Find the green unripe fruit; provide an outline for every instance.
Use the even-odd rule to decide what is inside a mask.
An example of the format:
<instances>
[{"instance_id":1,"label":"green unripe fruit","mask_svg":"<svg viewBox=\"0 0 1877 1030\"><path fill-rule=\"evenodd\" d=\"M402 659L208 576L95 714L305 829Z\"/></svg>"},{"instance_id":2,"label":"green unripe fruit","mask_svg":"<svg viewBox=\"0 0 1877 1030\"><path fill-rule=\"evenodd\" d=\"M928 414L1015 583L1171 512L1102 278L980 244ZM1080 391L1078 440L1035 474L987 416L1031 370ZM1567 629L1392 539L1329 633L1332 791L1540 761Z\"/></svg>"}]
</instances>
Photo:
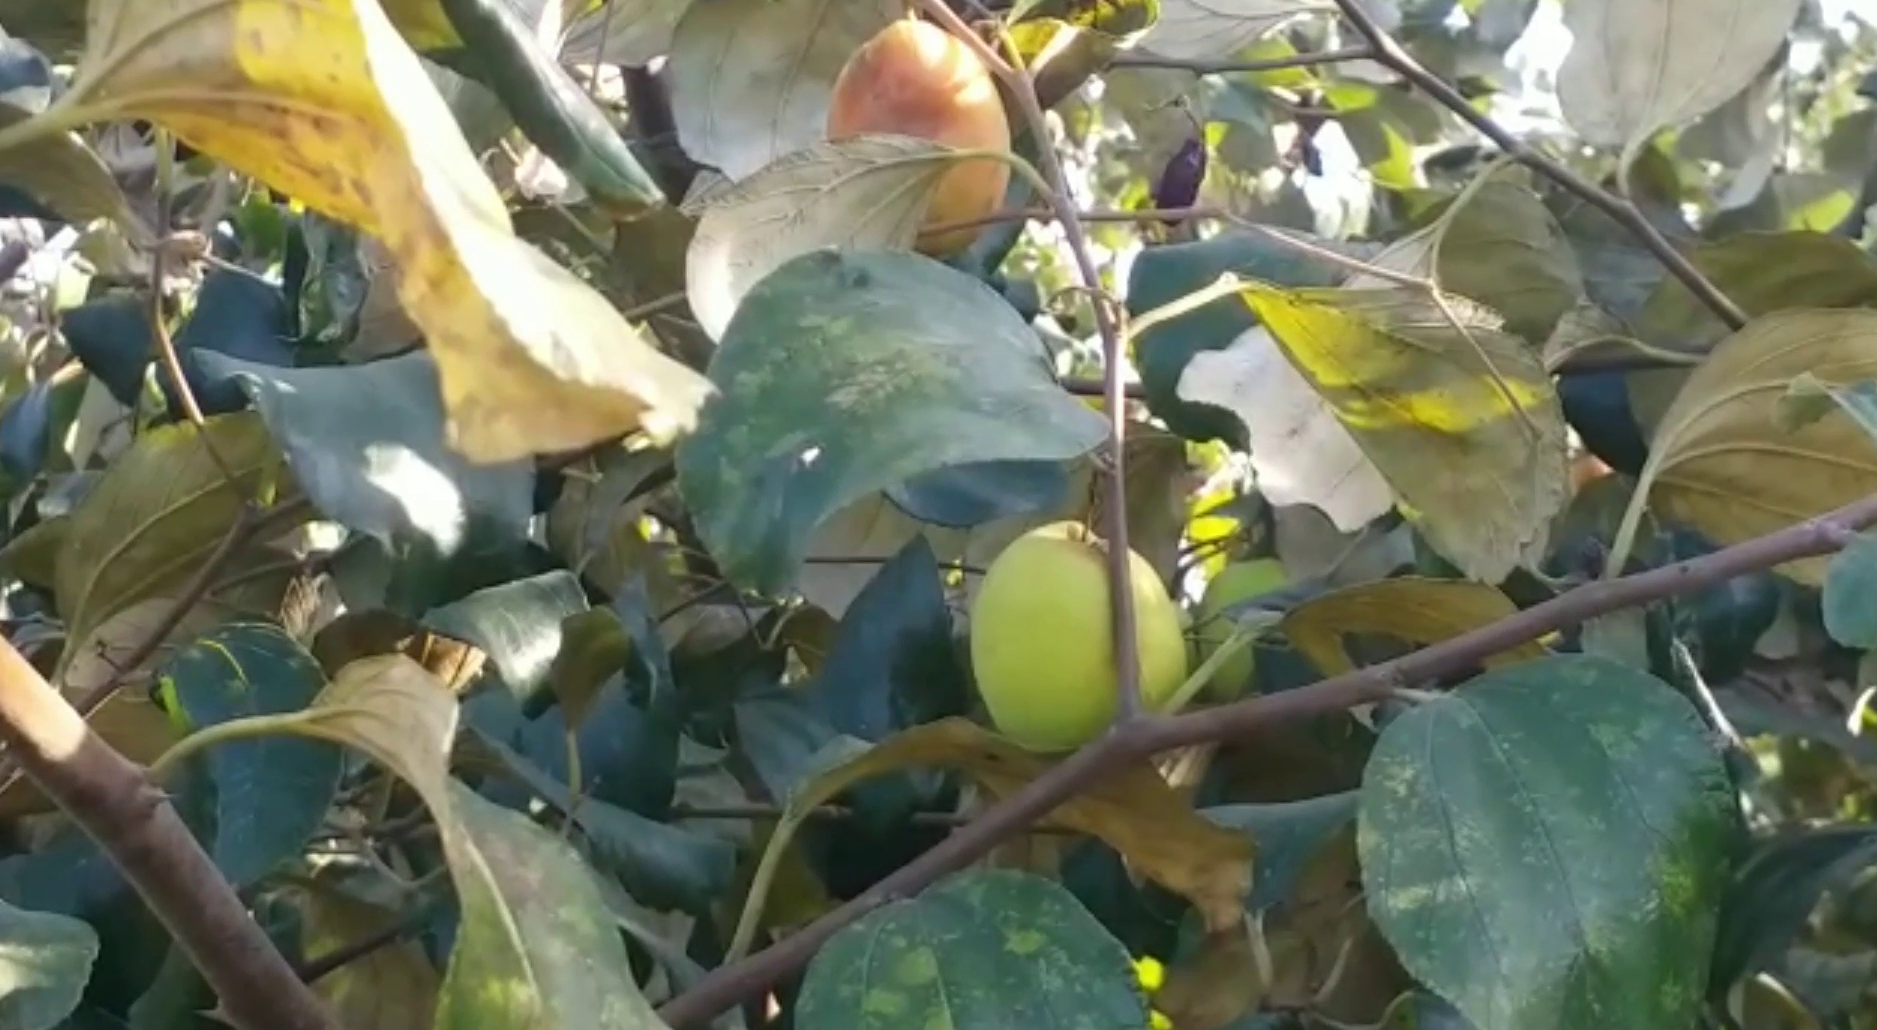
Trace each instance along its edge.
<instances>
[{"instance_id":1,"label":"green unripe fruit","mask_svg":"<svg viewBox=\"0 0 1877 1030\"><path fill-rule=\"evenodd\" d=\"M1114 722L1119 704L1110 613L1106 557L1100 541L1078 523L1062 522L1033 529L1002 550L986 571L970 613L970 653L977 686L998 731L1021 746L1043 752L1070 750L1095 739ZM1144 708L1160 709L1173 698L1189 672L1179 610L1150 564L1137 553L1129 552L1129 569Z\"/></svg>"},{"instance_id":2,"label":"green unripe fruit","mask_svg":"<svg viewBox=\"0 0 1877 1030\"><path fill-rule=\"evenodd\" d=\"M1267 558L1229 564L1207 585L1195 617L1199 661L1204 662L1232 636L1236 621L1222 613L1233 606L1289 585L1282 562ZM1224 661L1208 680L1205 689L1207 695L1219 700L1232 700L1243 694L1251 683L1255 668L1254 649L1247 643Z\"/></svg>"}]
</instances>

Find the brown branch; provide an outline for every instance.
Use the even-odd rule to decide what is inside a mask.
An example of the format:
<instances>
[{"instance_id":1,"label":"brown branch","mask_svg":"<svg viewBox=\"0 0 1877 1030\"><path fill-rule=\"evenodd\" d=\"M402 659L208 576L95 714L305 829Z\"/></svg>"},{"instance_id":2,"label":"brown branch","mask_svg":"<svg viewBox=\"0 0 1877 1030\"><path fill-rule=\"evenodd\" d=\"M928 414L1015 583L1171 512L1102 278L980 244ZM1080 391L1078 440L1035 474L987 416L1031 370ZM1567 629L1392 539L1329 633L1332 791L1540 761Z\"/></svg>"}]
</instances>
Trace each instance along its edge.
<instances>
[{"instance_id":1,"label":"brown branch","mask_svg":"<svg viewBox=\"0 0 1877 1030\"><path fill-rule=\"evenodd\" d=\"M718 1013L755 996L805 964L833 934L889 900L913 895L944 875L965 867L1125 763L1174 748L1245 736L1266 727L1378 701L1402 685L1436 681L1501 652L1605 614L1720 585L1737 576L1763 571L1796 559L1833 553L1856 532L1877 522L1877 494L1821 517L1694 559L1619 578L1589 583L1494 623L1385 662L1303 687L1170 717L1146 717L1124 724L984 811L979 818L833 912L759 953L712 971L660 1010L661 1017L677 1030L700 1026Z\"/></svg>"},{"instance_id":2,"label":"brown branch","mask_svg":"<svg viewBox=\"0 0 1877 1030\"><path fill-rule=\"evenodd\" d=\"M1167 58L1145 53L1126 53L1116 56L1110 67L1162 68L1189 71L1199 75L1217 74L1254 73L1321 66L1341 62L1375 58L1375 51L1369 46L1360 46L1291 55L1286 57L1240 61L1201 61Z\"/></svg>"},{"instance_id":3,"label":"brown branch","mask_svg":"<svg viewBox=\"0 0 1877 1030\"><path fill-rule=\"evenodd\" d=\"M1074 206L1063 167L1049 139L1047 118L1036 95L1034 79L1022 65L1014 44L1008 60L983 40L942 0L919 0L919 6L933 19L974 50L1013 95L1036 146L1038 170L1049 187L1046 198L1059 223L1085 289L1091 294L1092 308L1103 347L1108 443L1114 461L1107 475L1106 561L1109 575L1109 604L1118 690L1119 726L1141 714L1140 666L1131 583L1130 546L1127 519L1125 440L1127 424L1126 385L1122 372L1127 353L1115 306L1107 297L1093 258L1088 236Z\"/></svg>"},{"instance_id":4,"label":"brown branch","mask_svg":"<svg viewBox=\"0 0 1877 1030\"><path fill-rule=\"evenodd\" d=\"M227 1021L241 1030L341 1030L325 1006L302 982L255 921L160 790L148 783L142 771L103 741L10 643L0 638L0 737L41 790L99 844L215 990Z\"/></svg>"},{"instance_id":5,"label":"brown branch","mask_svg":"<svg viewBox=\"0 0 1877 1030\"><path fill-rule=\"evenodd\" d=\"M1747 323L1746 315L1657 230L1634 204L1612 195L1516 137L1474 107L1450 85L1424 67L1381 27L1356 0L1335 0L1343 16L1368 43L1375 60L1395 71L1425 94L1491 140L1508 155L1604 213L1634 235L1662 265L1731 328L1737 330Z\"/></svg>"},{"instance_id":6,"label":"brown branch","mask_svg":"<svg viewBox=\"0 0 1877 1030\"><path fill-rule=\"evenodd\" d=\"M154 188L157 211L156 242L151 250L150 309L153 343L187 418L203 436L204 447L231 487L238 481L231 467L205 432L205 417L187 379L167 323L168 308L165 287L167 260L172 250L182 250L184 244L196 240L196 234L172 236L173 204L171 181L175 157L172 136L159 128L156 133L157 162ZM205 249L210 246L205 237L200 243Z\"/></svg>"},{"instance_id":7,"label":"brown branch","mask_svg":"<svg viewBox=\"0 0 1877 1030\"><path fill-rule=\"evenodd\" d=\"M295 971L295 975L304 983L309 985L351 963L362 959L400 940L412 931L411 920L399 920L363 938L338 947L303 963Z\"/></svg>"}]
</instances>

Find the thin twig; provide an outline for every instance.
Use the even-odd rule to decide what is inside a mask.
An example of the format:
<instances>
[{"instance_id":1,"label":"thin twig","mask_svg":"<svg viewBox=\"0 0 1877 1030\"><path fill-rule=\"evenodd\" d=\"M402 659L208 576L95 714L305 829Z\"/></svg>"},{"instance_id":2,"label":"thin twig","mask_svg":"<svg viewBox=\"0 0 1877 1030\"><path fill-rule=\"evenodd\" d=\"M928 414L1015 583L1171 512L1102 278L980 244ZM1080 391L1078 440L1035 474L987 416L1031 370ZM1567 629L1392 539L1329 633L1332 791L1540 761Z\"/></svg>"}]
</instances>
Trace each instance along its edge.
<instances>
[{"instance_id":1,"label":"thin twig","mask_svg":"<svg viewBox=\"0 0 1877 1030\"><path fill-rule=\"evenodd\" d=\"M671 812L672 820L721 821L773 821L781 819L785 811L782 805L753 803L744 805L694 806L674 806ZM960 827L969 825L975 818L975 813L915 812L908 817L913 825L939 827ZM855 819L855 813L851 808L835 805L824 805L808 811L806 818L812 821L840 822ZM1052 824L1030 827L1030 832L1045 835L1079 835L1082 831Z\"/></svg>"},{"instance_id":2,"label":"thin twig","mask_svg":"<svg viewBox=\"0 0 1877 1030\"><path fill-rule=\"evenodd\" d=\"M411 920L396 921L374 933L299 964L295 973L303 983L310 985L351 963L362 959L402 939L412 931Z\"/></svg>"},{"instance_id":3,"label":"thin twig","mask_svg":"<svg viewBox=\"0 0 1877 1030\"><path fill-rule=\"evenodd\" d=\"M1107 475L1107 564L1109 573L1111 625L1119 697L1117 727L1123 726L1141 713L1140 670L1132 592L1124 450L1127 421L1127 392L1122 367L1127 358L1123 334L1116 315L1119 305L1097 299L1092 306L1103 348L1106 412L1109 422L1108 445L1114 461ZM974 50L1014 97L1036 146L1037 167L1050 188L1046 197L1060 224L1084 287L1095 294L1105 295L1086 232L1073 203L1061 162L1049 140L1048 124L1028 70L1022 67L1015 45L1008 46L1009 60L986 43L942 0L919 0L919 6L933 19Z\"/></svg>"},{"instance_id":4,"label":"thin twig","mask_svg":"<svg viewBox=\"0 0 1877 1030\"><path fill-rule=\"evenodd\" d=\"M145 780L143 771L101 739L11 643L0 638L0 737L39 788L99 845L215 991L223 1020L242 1030L341 1030L323 1002L300 981L160 790Z\"/></svg>"},{"instance_id":5,"label":"thin twig","mask_svg":"<svg viewBox=\"0 0 1877 1030\"><path fill-rule=\"evenodd\" d=\"M156 169L154 189L157 212L157 239L151 250L150 309L153 343L187 418L201 435L205 450L232 489L238 481L232 466L219 451L214 441L205 431L205 417L187 380L178 352L168 328L166 291L167 259L174 244L171 239L173 193L172 184L174 157L173 140L167 132L159 129L155 133Z\"/></svg>"},{"instance_id":6,"label":"thin twig","mask_svg":"<svg viewBox=\"0 0 1877 1030\"><path fill-rule=\"evenodd\" d=\"M1634 235L1662 265L1733 330L1746 325L1747 316L1656 229L1636 206L1612 195L1521 140L1474 107L1450 85L1426 69L1372 18L1357 0L1335 0L1343 16L1368 43L1375 60L1396 72L1425 94L1490 139L1507 154L1604 213Z\"/></svg>"},{"instance_id":7,"label":"thin twig","mask_svg":"<svg viewBox=\"0 0 1877 1030\"><path fill-rule=\"evenodd\" d=\"M939 878L965 866L1087 789L1105 774L1128 763L1174 748L1243 737L1271 726L1379 701L1405 684L1433 682L1497 654L1603 614L1709 588L1798 559L1834 553L1846 534L1877 524L1877 494L1821 517L1694 559L1616 579L1593 581L1491 624L1388 661L1303 687L1174 716L1147 716L1117 728L981 813L977 819L845 904L769 948L712 971L659 1010L661 1017L676 1030L701 1026L714 1015L756 995L805 964L836 932L888 901L914 895Z\"/></svg>"},{"instance_id":8,"label":"thin twig","mask_svg":"<svg viewBox=\"0 0 1877 1030\"><path fill-rule=\"evenodd\" d=\"M1125 53L1117 56L1111 63L1111 67L1159 68L1189 71L1199 75L1217 74L1255 73L1321 66L1336 63L1375 58L1375 51L1367 45L1291 55L1277 58L1239 61L1201 61L1167 58L1147 53Z\"/></svg>"}]
</instances>

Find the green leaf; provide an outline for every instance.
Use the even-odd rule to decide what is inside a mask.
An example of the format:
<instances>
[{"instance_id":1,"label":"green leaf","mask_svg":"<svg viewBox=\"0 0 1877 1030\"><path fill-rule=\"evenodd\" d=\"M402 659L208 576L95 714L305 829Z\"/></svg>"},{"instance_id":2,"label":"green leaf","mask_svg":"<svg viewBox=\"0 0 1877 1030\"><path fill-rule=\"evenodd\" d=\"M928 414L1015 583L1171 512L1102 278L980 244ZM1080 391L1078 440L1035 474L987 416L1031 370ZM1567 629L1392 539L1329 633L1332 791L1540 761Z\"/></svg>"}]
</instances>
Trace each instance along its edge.
<instances>
[{"instance_id":1,"label":"green leaf","mask_svg":"<svg viewBox=\"0 0 1877 1030\"><path fill-rule=\"evenodd\" d=\"M690 307L701 327L714 339L721 338L740 301L755 284L792 258L824 247L912 249L930 201L958 161L954 147L910 136L870 134L838 141L824 141L786 154L707 201L686 251L685 286Z\"/></svg>"},{"instance_id":2,"label":"green leaf","mask_svg":"<svg viewBox=\"0 0 1877 1030\"><path fill-rule=\"evenodd\" d=\"M473 55L479 76L499 97L527 138L582 186L600 206L616 214L634 216L667 203L662 190L636 158L618 127L614 126L596 102L549 51L536 41L532 27L524 22L506 0L441 0L441 7Z\"/></svg>"},{"instance_id":3,"label":"green leaf","mask_svg":"<svg viewBox=\"0 0 1877 1030\"><path fill-rule=\"evenodd\" d=\"M679 446L676 457L679 488L690 504L701 538L730 583L768 593L787 587L817 526L850 502L916 475L949 466L996 460L1067 460L1091 450L1105 436L1104 420L1053 382L1034 332L999 296L977 280L919 255L900 252L821 250L792 259L756 285L743 300L708 370L721 395L706 409L696 433Z\"/></svg>"},{"instance_id":4,"label":"green leaf","mask_svg":"<svg viewBox=\"0 0 1877 1030\"><path fill-rule=\"evenodd\" d=\"M1145 248L1130 268L1126 297L1128 314L1139 316L1210 285L1226 272L1292 287L1327 287L1336 281L1337 269L1246 231L1227 231L1202 241ZM1243 431L1234 415L1224 409L1182 401L1177 392L1182 372L1197 351L1226 349L1238 336L1258 323L1246 306L1224 298L1148 328L1133 344L1150 410L1180 436L1200 442L1218 439L1243 442Z\"/></svg>"},{"instance_id":5,"label":"green leaf","mask_svg":"<svg viewBox=\"0 0 1877 1030\"><path fill-rule=\"evenodd\" d=\"M204 756L215 791L217 810L213 858L235 887L245 888L300 851L334 801L342 768L342 752L325 742L291 737L262 737L230 741ZM309 705L327 682L319 662L282 629L257 622L222 625L176 653L158 676L165 702L173 716L200 730L242 717L297 712Z\"/></svg>"},{"instance_id":6,"label":"green leaf","mask_svg":"<svg viewBox=\"0 0 1877 1030\"><path fill-rule=\"evenodd\" d=\"M822 673L798 692L810 709L837 731L873 743L910 726L964 713L967 706L966 674L952 639L952 617L932 547L924 537L916 537L880 568L844 614Z\"/></svg>"},{"instance_id":7,"label":"green leaf","mask_svg":"<svg viewBox=\"0 0 1877 1030\"><path fill-rule=\"evenodd\" d=\"M1358 797L1354 790L1288 802L1219 805L1200 810L1200 814L1219 825L1244 832L1258 842L1257 867L1253 890L1246 905L1248 912L1262 912L1289 899L1292 890L1320 850L1355 819Z\"/></svg>"},{"instance_id":8,"label":"green leaf","mask_svg":"<svg viewBox=\"0 0 1877 1030\"><path fill-rule=\"evenodd\" d=\"M589 610L587 598L577 576L563 569L482 589L451 604L431 610L421 620L426 627L444 635L476 645L493 661L505 685L532 712L538 712L552 700L546 676L562 646L562 624L569 617Z\"/></svg>"},{"instance_id":9,"label":"green leaf","mask_svg":"<svg viewBox=\"0 0 1877 1030\"><path fill-rule=\"evenodd\" d=\"M1822 614L1824 626L1832 638L1844 646L1862 650L1877 649L1877 537L1861 536L1837 555L1830 563L1823 587Z\"/></svg>"},{"instance_id":10,"label":"green leaf","mask_svg":"<svg viewBox=\"0 0 1877 1030\"><path fill-rule=\"evenodd\" d=\"M1546 341L1560 317L1573 308L1584 290L1576 259L1560 229L1529 184L1529 173L1519 165L1501 164L1483 174L1440 212L1425 228L1392 244L1372 261L1377 265L1432 280L1442 288L1480 302L1504 318L1506 329L1537 345ZM1361 285L1384 285L1371 279Z\"/></svg>"},{"instance_id":11,"label":"green leaf","mask_svg":"<svg viewBox=\"0 0 1877 1030\"><path fill-rule=\"evenodd\" d=\"M691 159L716 168L732 181L740 181L782 155L825 140L829 96L842 67L856 50L903 13L897 0L717 0L689 5L675 27L662 77L667 85L680 145Z\"/></svg>"},{"instance_id":12,"label":"green leaf","mask_svg":"<svg viewBox=\"0 0 1877 1030\"><path fill-rule=\"evenodd\" d=\"M224 723L217 731L225 736L290 732L361 750L405 780L423 799L437 825L462 913L439 1004L435 1030L637 1030L660 1025L632 977L630 962L590 870L567 843L524 816L483 799L450 775L450 757L458 722L457 698L442 682L403 654L360 659L346 666L309 709L292 715Z\"/></svg>"},{"instance_id":13,"label":"green leaf","mask_svg":"<svg viewBox=\"0 0 1877 1030\"><path fill-rule=\"evenodd\" d=\"M1724 766L1693 707L1666 684L1628 666L1589 656L1562 656L1490 672L1447 697L1414 707L1386 727L1370 757L1359 792L1358 847L1370 915L1412 976L1452 1001L1480 1030L1519 1030L1606 1025L1614 1019L1638 1030L1668 1030L1690 1026L1703 999L1736 816Z\"/></svg>"},{"instance_id":14,"label":"green leaf","mask_svg":"<svg viewBox=\"0 0 1877 1030\"><path fill-rule=\"evenodd\" d=\"M1877 306L1877 264L1851 240L1820 232L1794 231L1786 232L1747 232L1699 245L1687 254L1690 262L1750 318L1789 308L1840 308ZM1644 341L1685 350L1707 350L1732 331L1679 280L1672 276L1661 280L1640 315L1636 330Z\"/></svg>"},{"instance_id":15,"label":"green leaf","mask_svg":"<svg viewBox=\"0 0 1877 1030\"><path fill-rule=\"evenodd\" d=\"M250 396L286 455L309 498L324 514L347 527L383 540L407 534L429 541L447 555L464 542L472 518L522 536L532 511L533 463L527 460L490 464L474 464L445 442L445 421L435 359L424 349L363 365L276 369L206 352L197 358L210 378L234 377Z\"/></svg>"},{"instance_id":16,"label":"green leaf","mask_svg":"<svg viewBox=\"0 0 1877 1030\"><path fill-rule=\"evenodd\" d=\"M73 513L56 561L55 594L71 639L86 640L105 620L133 604L178 587L208 559L242 509L280 467L280 457L260 417L247 411L209 419L201 431L186 422L146 430L110 467ZM225 479L217 455L237 478L232 485Z\"/></svg>"},{"instance_id":17,"label":"green leaf","mask_svg":"<svg viewBox=\"0 0 1877 1030\"><path fill-rule=\"evenodd\" d=\"M609 802L585 796L576 799L565 785L533 762L484 733L477 740L503 763L504 770L550 805L566 813L585 836L598 864L617 877L635 899L659 908L705 914L722 898L736 873L737 849L731 841L653 820Z\"/></svg>"},{"instance_id":18,"label":"green leaf","mask_svg":"<svg viewBox=\"0 0 1877 1030\"><path fill-rule=\"evenodd\" d=\"M1719 998L1744 978L1769 968L1775 968L1816 910L1821 897L1827 892L1847 887L1877 860L1877 832L1867 825L1842 825L1783 831L1757 844L1752 854L1740 865L1721 910L1719 931L1714 953L1709 996Z\"/></svg>"},{"instance_id":19,"label":"green leaf","mask_svg":"<svg viewBox=\"0 0 1877 1030\"><path fill-rule=\"evenodd\" d=\"M0 1024L11 1030L53 1030L77 1007L99 952L99 937L88 924L65 915L24 909L0 902L0 946L4 946L5 958L0 961Z\"/></svg>"},{"instance_id":20,"label":"green leaf","mask_svg":"<svg viewBox=\"0 0 1877 1030\"><path fill-rule=\"evenodd\" d=\"M807 968L796 1007L794 1024L802 1030L885 1030L917 1026L1022 1027L1026 1030L1145 1027L1150 1017L1127 950L1062 887L1040 876L1007 870L981 870L958 875L912 899L890 903L841 930L824 945Z\"/></svg>"}]
</instances>

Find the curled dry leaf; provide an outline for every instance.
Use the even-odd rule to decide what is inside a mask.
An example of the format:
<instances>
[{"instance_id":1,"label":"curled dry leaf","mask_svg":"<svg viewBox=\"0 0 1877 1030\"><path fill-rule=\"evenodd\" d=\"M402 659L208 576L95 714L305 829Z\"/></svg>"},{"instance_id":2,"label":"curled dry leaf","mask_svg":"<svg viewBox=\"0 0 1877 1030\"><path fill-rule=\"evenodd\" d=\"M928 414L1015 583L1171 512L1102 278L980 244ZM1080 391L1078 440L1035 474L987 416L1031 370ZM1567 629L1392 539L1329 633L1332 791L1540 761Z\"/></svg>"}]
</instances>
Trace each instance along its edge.
<instances>
[{"instance_id":1,"label":"curled dry leaf","mask_svg":"<svg viewBox=\"0 0 1877 1030\"><path fill-rule=\"evenodd\" d=\"M1351 672L1358 666L1345 649L1344 636L1351 633L1385 635L1415 646L1434 644L1514 615L1518 607L1494 586L1464 581L1404 576L1340 589L1305 601L1285 614L1281 627L1293 644L1327 677ZM1545 657L1549 653L1542 645L1529 641L1482 661L1487 668Z\"/></svg>"},{"instance_id":2,"label":"curled dry leaf","mask_svg":"<svg viewBox=\"0 0 1877 1030\"><path fill-rule=\"evenodd\" d=\"M1101 778L1100 782L1059 807L1044 821L1098 837L1115 849L1140 874L1191 900L1207 926L1215 930L1238 925L1243 918L1243 902L1251 887L1255 842L1247 836L1218 826L1203 817L1147 763L1135 763ZM792 792L759 868L730 952L737 953L750 944L763 908L768 886L795 830L810 812L856 784L904 768L956 769L993 796L1007 796L1044 773L1053 763L965 718L949 718L909 728L869 748L852 738L841 738L824 750L824 770L802 781Z\"/></svg>"},{"instance_id":3,"label":"curled dry leaf","mask_svg":"<svg viewBox=\"0 0 1877 1030\"><path fill-rule=\"evenodd\" d=\"M1694 370L1663 416L1655 432L1638 491L1614 547L1613 563L1625 557L1645 500L1664 519L1689 524L1722 545L1732 545L1783 529L1877 492L1877 450L1870 435L1842 410L1830 410L1817 420L1791 430L1780 421L1780 403L1792 381L1807 372L1826 383L1848 383L1877 377L1877 310L1796 309L1762 316L1716 346L1706 361ZM1811 558L1781 566L1780 571L1808 585L1822 585L1829 558Z\"/></svg>"},{"instance_id":4,"label":"curled dry leaf","mask_svg":"<svg viewBox=\"0 0 1877 1030\"><path fill-rule=\"evenodd\" d=\"M515 235L501 196L479 166L442 97L378 3L367 0L100 0L90 5L87 45L71 88L49 112L64 121L140 117L160 124L194 147L332 217L378 237L396 260L398 297L436 355L453 445L473 460L490 462L579 447L641 429L658 438L687 431L710 388L700 376L656 351L590 286Z\"/></svg>"}]
</instances>

